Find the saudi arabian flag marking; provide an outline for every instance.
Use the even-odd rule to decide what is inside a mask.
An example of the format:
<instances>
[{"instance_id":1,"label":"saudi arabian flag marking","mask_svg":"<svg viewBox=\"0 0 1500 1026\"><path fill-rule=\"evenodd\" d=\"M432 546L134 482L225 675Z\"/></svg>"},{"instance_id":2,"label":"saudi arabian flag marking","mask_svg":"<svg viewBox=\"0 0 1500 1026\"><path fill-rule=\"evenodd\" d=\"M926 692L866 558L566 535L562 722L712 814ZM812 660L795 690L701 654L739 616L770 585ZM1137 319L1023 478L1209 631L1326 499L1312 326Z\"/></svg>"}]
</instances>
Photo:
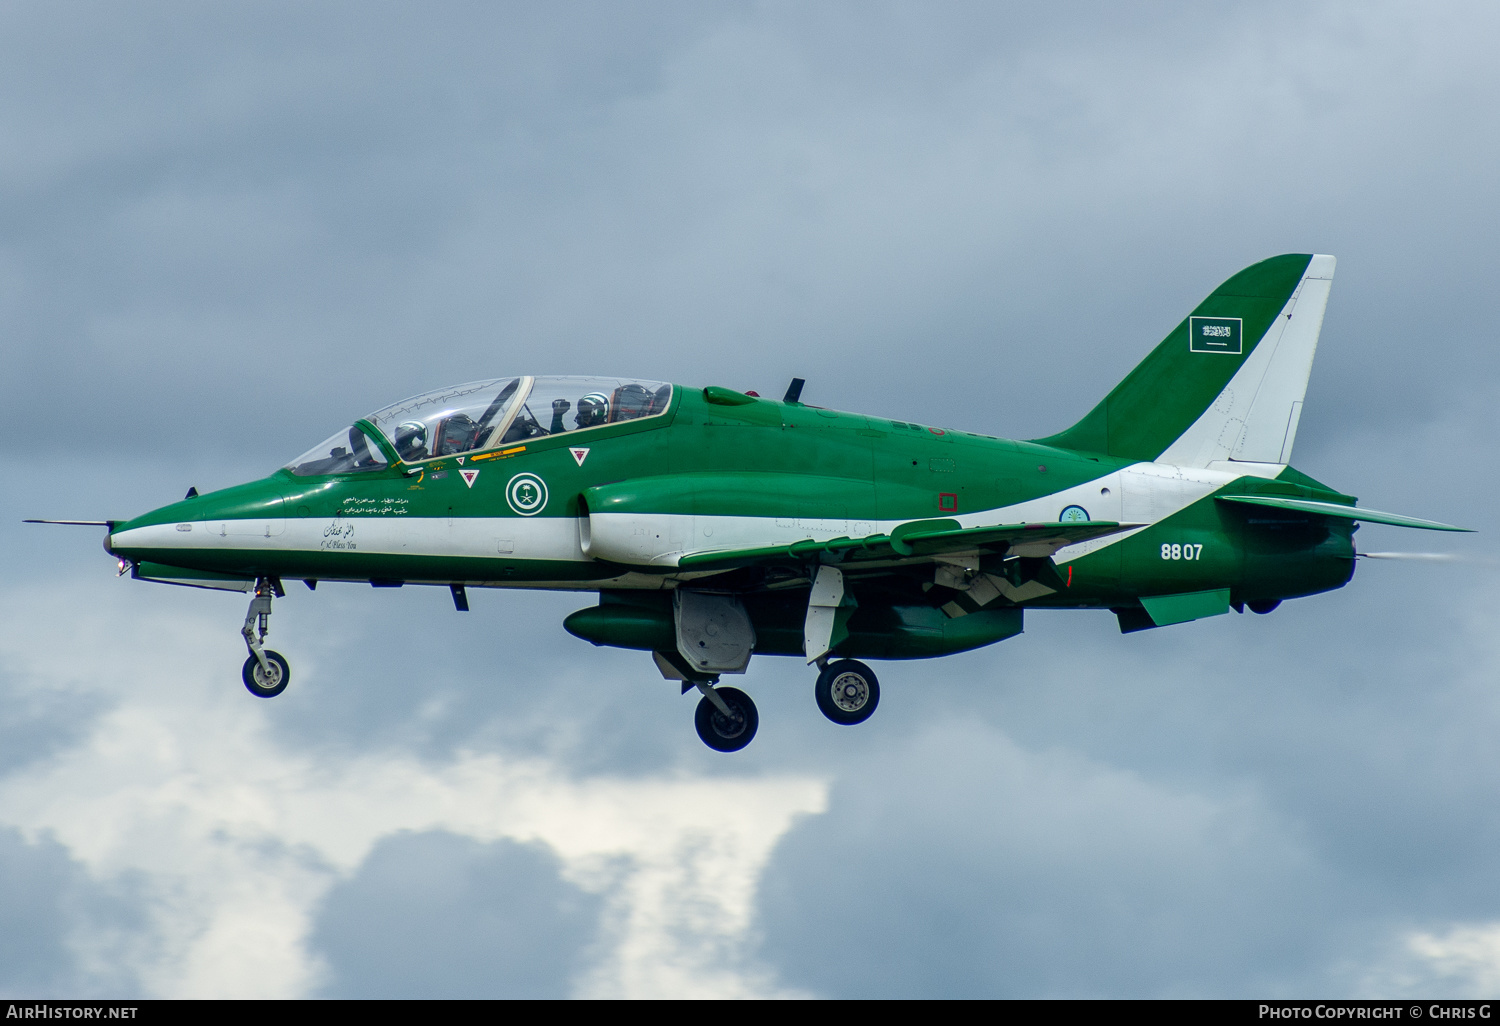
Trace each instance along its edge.
<instances>
[{"instance_id":1,"label":"saudi arabian flag marking","mask_svg":"<svg viewBox=\"0 0 1500 1026\"><path fill-rule=\"evenodd\" d=\"M1242 354L1242 318L1222 318L1193 316L1189 318L1190 330L1190 350L1194 352L1237 354Z\"/></svg>"}]
</instances>

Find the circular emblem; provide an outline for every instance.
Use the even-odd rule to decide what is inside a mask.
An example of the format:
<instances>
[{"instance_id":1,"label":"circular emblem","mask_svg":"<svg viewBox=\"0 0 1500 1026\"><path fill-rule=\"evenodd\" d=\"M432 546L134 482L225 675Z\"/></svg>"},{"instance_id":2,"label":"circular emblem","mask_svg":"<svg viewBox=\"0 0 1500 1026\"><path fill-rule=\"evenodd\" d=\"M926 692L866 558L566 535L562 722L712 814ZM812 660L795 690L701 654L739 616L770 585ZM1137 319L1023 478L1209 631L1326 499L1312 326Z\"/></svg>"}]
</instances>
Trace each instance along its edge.
<instances>
[{"instance_id":1,"label":"circular emblem","mask_svg":"<svg viewBox=\"0 0 1500 1026\"><path fill-rule=\"evenodd\" d=\"M541 512L548 502L548 488L539 477L530 473L523 473L515 476L510 480L506 488L506 500L511 509L521 516L530 516Z\"/></svg>"},{"instance_id":2,"label":"circular emblem","mask_svg":"<svg viewBox=\"0 0 1500 1026\"><path fill-rule=\"evenodd\" d=\"M1065 523L1088 522L1090 518L1086 510L1079 506L1075 505L1070 505L1063 509L1059 516L1059 521Z\"/></svg>"}]
</instances>

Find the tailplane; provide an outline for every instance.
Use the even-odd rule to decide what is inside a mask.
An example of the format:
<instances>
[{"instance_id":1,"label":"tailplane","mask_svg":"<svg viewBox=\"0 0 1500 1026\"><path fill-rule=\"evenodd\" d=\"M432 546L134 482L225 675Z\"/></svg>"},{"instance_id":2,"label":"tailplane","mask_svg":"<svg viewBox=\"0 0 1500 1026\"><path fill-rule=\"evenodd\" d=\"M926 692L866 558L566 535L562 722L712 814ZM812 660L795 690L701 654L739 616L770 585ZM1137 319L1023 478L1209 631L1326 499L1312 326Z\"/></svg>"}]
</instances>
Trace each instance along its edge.
<instances>
[{"instance_id":1,"label":"tailplane","mask_svg":"<svg viewBox=\"0 0 1500 1026\"><path fill-rule=\"evenodd\" d=\"M1244 269L1216 289L1085 418L1061 434L1035 440L1041 444L1132 459L1198 467L1222 460L1288 464L1334 273L1334 256L1293 254L1274 257Z\"/></svg>"}]
</instances>

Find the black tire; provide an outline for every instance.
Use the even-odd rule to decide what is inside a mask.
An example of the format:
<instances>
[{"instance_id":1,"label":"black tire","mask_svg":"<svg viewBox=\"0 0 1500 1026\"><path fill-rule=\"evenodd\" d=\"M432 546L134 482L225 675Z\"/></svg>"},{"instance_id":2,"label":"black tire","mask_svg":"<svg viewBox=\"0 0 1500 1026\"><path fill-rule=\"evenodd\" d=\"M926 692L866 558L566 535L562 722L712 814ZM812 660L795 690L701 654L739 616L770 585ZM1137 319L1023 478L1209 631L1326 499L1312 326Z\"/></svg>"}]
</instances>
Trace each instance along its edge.
<instances>
[{"instance_id":1,"label":"black tire","mask_svg":"<svg viewBox=\"0 0 1500 1026\"><path fill-rule=\"evenodd\" d=\"M290 674L289 664L283 656L273 650L265 650L264 654L271 668L271 677L269 681L254 654L247 658L242 671L242 677L247 690L253 695L263 698L272 698L284 692L289 684Z\"/></svg>"},{"instance_id":2,"label":"black tire","mask_svg":"<svg viewBox=\"0 0 1500 1026\"><path fill-rule=\"evenodd\" d=\"M745 748L753 739L758 728L758 710L748 695L733 687L718 687L714 689L735 715L732 719L727 718L707 696L701 698L695 713L695 727L700 738L709 748L722 752L733 752Z\"/></svg>"},{"instance_id":3,"label":"black tire","mask_svg":"<svg viewBox=\"0 0 1500 1026\"><path fill-rule=\"evenodd\" d=\"M832 722L843 725L859 724L869 718L878 706L880 694L878 680L870 667L856 660L841 660L827 665L819 675L815 688L816 701L821 712Z\"/></svg>"}]
</instances>

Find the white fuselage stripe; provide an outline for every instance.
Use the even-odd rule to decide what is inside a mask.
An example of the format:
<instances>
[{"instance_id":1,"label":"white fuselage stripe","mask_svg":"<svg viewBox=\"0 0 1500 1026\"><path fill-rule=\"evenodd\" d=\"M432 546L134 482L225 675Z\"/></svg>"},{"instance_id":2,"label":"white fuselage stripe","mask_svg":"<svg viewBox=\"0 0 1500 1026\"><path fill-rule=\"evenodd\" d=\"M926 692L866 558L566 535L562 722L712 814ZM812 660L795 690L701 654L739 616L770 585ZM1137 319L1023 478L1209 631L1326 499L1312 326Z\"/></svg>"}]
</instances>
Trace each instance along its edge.
<instances>
[{"instance_id":1,"label":"white fuselage stripe","mask_svg":"<svg viewBox=\"0 0 1500 1026\"><path fill-rule=\"evenodd\" d=\"M219 521L194 521L184 531L182 524L157 525L120 532L113 536L116 548L177 549L187 551L230 551L357 552L363 554L438 557L473 557L571 561L587 561L579 545L578 520L571 518L370 517L292 518L277 522L247 521L267 525L267 531L232 533Z\"/></svg>"},{"instance_id":2,"label":"white fuselage stripe","mask_svg":"<svg viewBox=\"0 0 1500 1026\"><path fill-rule=\"evenodd\" d=\"M594 556L640 565L670 567L684 554L775 546L803 540L825 541L842 536L857 537L888 532L909 520L807 519L724 515L597 513L592 516L590 555L582 545L578 518L355 516L237 522L199 521L141 527L114 534L114 545L121 550L356 552L360 554L587 562ZM933 519L954 519L964 528L1058 521L1065 507L1080 506L1090 519L1151 525L1184 509L1242 476L1272 477L1283 468L1275 465L1232 465L1198 469L1143 462L1032 500L980 512L953 514L934 513ZM1059 560L1076 559L1130 537L1133 531L1068 546L1054 556ZM604 536L635 539L630 551L601 551Z\"/></svg>"}]
</instances>

